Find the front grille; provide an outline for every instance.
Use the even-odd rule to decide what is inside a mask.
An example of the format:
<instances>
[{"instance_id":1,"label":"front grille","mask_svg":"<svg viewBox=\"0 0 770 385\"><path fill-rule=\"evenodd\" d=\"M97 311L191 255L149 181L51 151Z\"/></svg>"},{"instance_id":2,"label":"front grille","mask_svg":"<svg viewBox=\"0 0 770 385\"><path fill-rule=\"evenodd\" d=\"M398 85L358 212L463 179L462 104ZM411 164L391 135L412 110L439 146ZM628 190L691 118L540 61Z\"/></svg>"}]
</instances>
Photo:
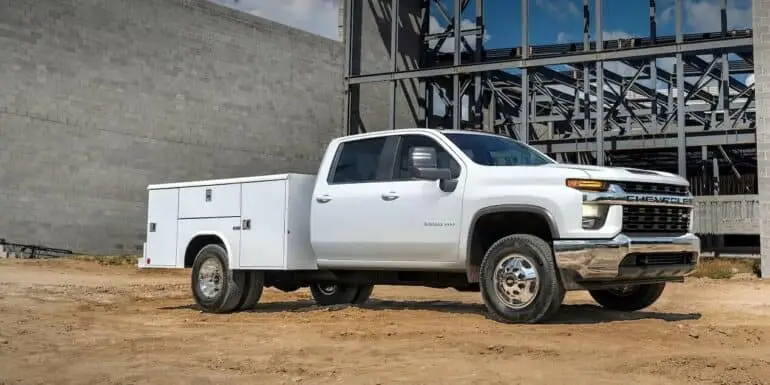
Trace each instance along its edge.
<instances>
[{"instance_id":1,"label":"front grille","mask_svg":"<svg viewBox=\"0 0 770 385\"><path fill-rule=\"evenodd\" d=\"M624 182L616 181L618 182L611 182L621 187L626 193L637 194L669 195L680 196L685 196L689 194L688 187L676 185L658 183L638 182Z\"/></svg>"},{"instance_id":2,"label":"front grille","mask_svg":"<svg viewBox=\"0 0 770 385\"><path fill-rule=\"evenodd\" d=\"M623 206L623 232L630 233L667 233L678 234L687 233L691 213L691 209L686 207L650 206Z\"/></svg>"}]
</instances>

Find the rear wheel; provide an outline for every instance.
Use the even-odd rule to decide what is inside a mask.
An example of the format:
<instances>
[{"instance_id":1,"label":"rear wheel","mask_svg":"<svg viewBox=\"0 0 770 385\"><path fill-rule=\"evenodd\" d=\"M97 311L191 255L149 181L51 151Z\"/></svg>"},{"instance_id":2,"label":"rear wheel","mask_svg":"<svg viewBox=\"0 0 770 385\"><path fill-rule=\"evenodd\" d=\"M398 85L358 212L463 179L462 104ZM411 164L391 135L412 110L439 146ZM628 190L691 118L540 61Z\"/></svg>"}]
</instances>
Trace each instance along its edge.
<instances>
[{"instance_id":1,"label":"rear wheel","mask_svg":"<svg viewBox=\"0 0 770 385\"><path fill-rule=\"evenodd\" d=\"M551 249L545 241L535 236L527 234L514 234L501 239L491 246L483 258L479 274L482 297L491 319L505 323L537 323L545 321L557 312L564 298L564 290L559 281Z\"/></svg>"},{"instance_id":2,"label":"rear wheel","mask_svg":"<svg viewBox=\"0 0 770 385\"><path fill-rule=\"evenodd\" d=\"M251 270L243 272L246 274L245 280L245 287L242 298L235 310L250 310L255 307L261 297L264 287L265 275L264 271Z\"/></svg>"},{"instance_id":3,"label":"rear wheel","mask_svg":"<svg viewBox=\"0 0 770 385\"><path fill-rule=\"evenodd\" d=\"M352 303L357 304L363 304L368 301L374 289L374 285L360 285L358 288L358 292L354 298Z\"/></svg>"},{"instance_id":4,"label":"rear wheel","mask_svg":"<svg viewBox=\"0 0 770 385\"><path fill-rule=\"evenodd\" d=\"M619 288L596 290L588 291L594 300L606 309L621 311L634 311L643 309L655 303L661 296L665 287L665 283L635 285Z\"/></svg>"},{"instance_id":5,"label":"rear wheel","mask_svg":"<svg viewBox=\"0 0 770 385\"><path fill-rule=\"evenodd\" d=\"M350 304L359 304L365 302L369 297L373 289L373 285L354 285L337 283L333 284L320 283L311 285L310 286L311 293L316 303L323 306L331 305Z\"/></svg>"},{"instance_id":6,"label":"rear wheel","mask_svg":"<svg viewBox=\"0 0 770 385\"><path fill-rule=\"evenodd\" d=\"M203 312L220 313L231 312L237 308L244 294L244 289L246 282L246 275L244 271L229 269L226 250L219 244L210 244L205 246L198 252L192 267L191 285L194 299Z\"/></svg>"}]
</instances>

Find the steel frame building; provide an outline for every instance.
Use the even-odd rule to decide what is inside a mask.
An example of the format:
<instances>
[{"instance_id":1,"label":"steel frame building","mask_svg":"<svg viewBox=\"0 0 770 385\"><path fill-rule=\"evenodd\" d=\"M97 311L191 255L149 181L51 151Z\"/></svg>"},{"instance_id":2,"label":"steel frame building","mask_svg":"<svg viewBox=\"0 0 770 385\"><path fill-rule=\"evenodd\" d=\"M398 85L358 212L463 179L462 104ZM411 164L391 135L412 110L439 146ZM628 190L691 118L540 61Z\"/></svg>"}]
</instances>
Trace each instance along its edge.
<instances>
[{"instance_id":1,"label":"steel frame building","mask_svg":"<svg viewBox=\"0 0 770 385\"><path fill-rule=\"evenodd\" d=\"M683 34L683 0L675 0L676 35L657 36L655 0L649 0L649 36L608 40L603 39L602 0L593 0L593 16L589 0L583 0L583 42L534 46L529 39L529 10L531 0L519 0L522 14L520 46L503 49L484 49L484 0L452 0L452 11L439 0L390 0L389 15L399 15L399 6L419 2L422 25L419 35L420 53L418 69L402 70L397 65L400 17L390 17L390 71L355 75L352 69L354 58L351 40L368 26L353 17L353 9L372 3L359 0L343 0L345 55L345 125L347 134L357 133L352 116L360 100L355 96L363 84L390 83L389 129L396 129L396 89L398 81L418 79L423 88L419 126L437 128L480 129L506 134L534 145L555 158L564 162L632 166L670 171L697 180L699 194L719 193L719 185L708 187L705 181L726 171L741 181L738 193L757 194L756 182L745 181L747 174L756 176L754 85L737 80L736 75L753 73L753 29L728 30L727 0L721 0L721 31L696 34ZM435 89L446 89L440 96L448 109L448 119L433 115L431 108ZM457 16L475 8L475 26L465 29L455 28ZM431 16L444 20L447 25L442 33L429 33L427 20ZM446 54L441 49L448 38L454 38L454 48ZM467 120L462 119L462 97L469 98ZM661 63L667 60L674 63L673 70L664 68Z\"/></svg>"}]
</instances>

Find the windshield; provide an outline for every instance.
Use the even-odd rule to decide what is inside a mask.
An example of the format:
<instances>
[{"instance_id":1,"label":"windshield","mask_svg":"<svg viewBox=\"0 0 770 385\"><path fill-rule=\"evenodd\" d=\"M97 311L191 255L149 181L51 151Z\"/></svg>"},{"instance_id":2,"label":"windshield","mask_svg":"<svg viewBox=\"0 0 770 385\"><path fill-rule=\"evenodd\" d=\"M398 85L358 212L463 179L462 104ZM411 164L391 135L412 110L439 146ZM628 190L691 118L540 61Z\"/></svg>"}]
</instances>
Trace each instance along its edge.
<instances>
[{"instance_id":1,"label":"windshield","mask_svg":"<svg viewBox=\"0 0 770 385\"><path fill-rule=\"evenodd\" d=\"M464 152L476 163L488 166L531 166L555 163L555 161L531 148L510 138L499 136L482 134L462 133L443 133L448 138Z\"/></svg>"}]
</instances>

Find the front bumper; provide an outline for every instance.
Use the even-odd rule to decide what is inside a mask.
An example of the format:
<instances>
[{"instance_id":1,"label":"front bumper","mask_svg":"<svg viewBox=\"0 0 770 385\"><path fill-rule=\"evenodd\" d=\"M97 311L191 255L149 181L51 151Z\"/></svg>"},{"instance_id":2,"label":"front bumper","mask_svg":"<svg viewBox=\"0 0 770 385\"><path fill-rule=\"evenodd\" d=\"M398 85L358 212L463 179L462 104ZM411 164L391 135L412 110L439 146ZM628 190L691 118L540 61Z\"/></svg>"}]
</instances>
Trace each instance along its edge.
<instances>
[{"instance_id":1,"label":"front bumper","mask_svg":"<svg viewBox=\"0 0 770 385\"><path fill-rule=\"evenodd\" d=\"M596 240L590 239L554 241L555 260L566 289L577 290L593 284L644 281L663 281L679 279L694 271L700 259L700 240L696 235L690 233L679 236L636 236L620 234L612 239Z\"/></svg>"}]
</instances>

